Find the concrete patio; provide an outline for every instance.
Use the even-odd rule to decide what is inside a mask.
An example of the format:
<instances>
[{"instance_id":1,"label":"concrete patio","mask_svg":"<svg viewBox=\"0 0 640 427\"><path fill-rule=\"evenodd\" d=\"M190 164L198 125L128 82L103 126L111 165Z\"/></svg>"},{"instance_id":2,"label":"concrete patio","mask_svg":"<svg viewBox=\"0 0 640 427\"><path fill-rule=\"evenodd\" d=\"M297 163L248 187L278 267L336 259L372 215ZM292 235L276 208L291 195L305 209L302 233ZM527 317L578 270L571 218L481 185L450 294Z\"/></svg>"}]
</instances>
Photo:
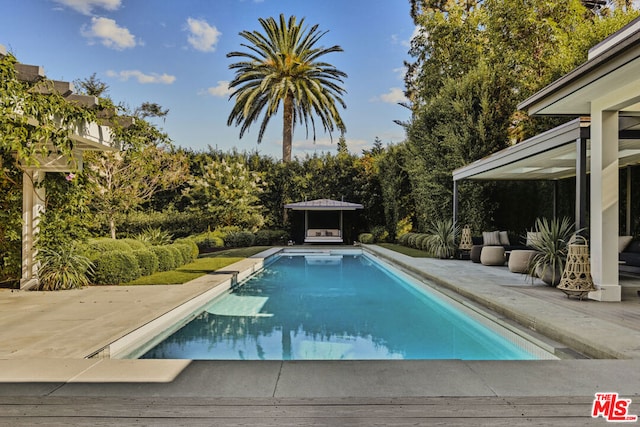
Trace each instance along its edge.
<instances>
[{"instance_id":1,"label":"concrete patio","mask_svg":"<svg viewBox=\"0 0 640 427\"><path fill-rule=\"evenodd\" d=\"M152 323L154 319L229 282L229 274L212 274L180 286L97 287L52 293L0 290L0 424L7 425L429 425L517 425L534 423L548 425L603 425L605 419L590 417L595 392L614 392L633 400L628 413L640 414L640 298L628 292L622 302L609 303L568 299L559 291L527 280L503 267L489 267L464 261L412 258L375 246L367 248L413 272L435 281L435 287L464 303L494 310L494 316L506 323L522 325L563 357L579 357L554 361L218 361L86 359L119 338ZM224 270L253 269L263 262L258 255ZM586 359L578 353L599 359Z\"/></svg>"}]
</instances>

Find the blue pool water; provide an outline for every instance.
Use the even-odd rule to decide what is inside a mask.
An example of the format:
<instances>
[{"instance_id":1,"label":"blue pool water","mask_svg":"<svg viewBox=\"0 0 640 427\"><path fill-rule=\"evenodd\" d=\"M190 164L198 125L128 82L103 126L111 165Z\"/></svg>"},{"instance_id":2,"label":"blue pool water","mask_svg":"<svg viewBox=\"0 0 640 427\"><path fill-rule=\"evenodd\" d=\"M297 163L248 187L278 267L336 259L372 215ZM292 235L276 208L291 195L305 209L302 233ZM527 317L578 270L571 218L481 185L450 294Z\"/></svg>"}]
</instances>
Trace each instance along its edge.
<instances>
[{"instance_id":1,"label":"blue pool water","mask_svg":"<svg viewBox=\"0 0 640 427\"><path fill-rule=\"evenodd\" d=\"M536 359L533 355L443 302L440 298L408 282L365 255L317 256L291 256L283 255L233 291L214 300L195 318L144 354L140 358L174 358L232 360L375 359L446 359L493 360Z\"/></svg>"}]
</instances>

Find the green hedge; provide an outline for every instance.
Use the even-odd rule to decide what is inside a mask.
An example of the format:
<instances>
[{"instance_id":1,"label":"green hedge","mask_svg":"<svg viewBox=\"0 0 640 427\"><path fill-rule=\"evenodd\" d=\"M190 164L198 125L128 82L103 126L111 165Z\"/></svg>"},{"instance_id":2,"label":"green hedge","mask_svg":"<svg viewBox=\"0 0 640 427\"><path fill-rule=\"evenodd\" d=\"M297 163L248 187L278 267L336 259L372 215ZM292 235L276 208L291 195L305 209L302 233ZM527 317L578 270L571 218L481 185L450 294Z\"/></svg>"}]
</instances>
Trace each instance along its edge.
<instances>
[{"instance_id":1,"label":"green hedge","mask_svg":"<svg viewBox=\"0 0 640 427\"><path fill-rule=\"evenodd\" d=\"M90 280L97 285L115 285L132 281L141 276L137 258L130 249L127 251L114 250L101 253L91 259L94 265L94 270Z\"/></svg>"},{"instance_id":2,"label":"green hedge","mask_svg":"<svg viewBox=\"0 0 640 427\"><path fill-rule=\"evenodd\" d=\"M169 271L175 268L175 260L172 253L167 246L153 246L148 249L155 254L159 262L158 271Z\"/></svg>"},{"instance_id":3,"label":"green hedge","mask_svg":"<svg viewBox=\"0 0 640 427\"><path fill-rule=\"evenodd\" d=\"M204 252L210 251L211 249L224 247L225 244L223 239L215 233L211 232L205 232L192 237L193 240L198 247L199 251Z\"/></svg>"},{"instance_id":4,"label":"green hedge","mask_svg":"<svg viewBox=\"0 0 640 427\"><path fill-rule=\"evenodd\" d=\"M179 267L185 264L185 260L182 252L176 245L173 244L169 245L163 245L171 252L173 260L174 261L172 269L178 268Z\"/></svg>"},{"instance_id":5,"label":"green hedge","mask_svg":"<svg viewBox=\"0 0 640 427\"><path fill-rule=\"evenodd\" d=\"M106 237L94 238L88 240L86 244L83 245L83 250L88 258L93 259L98 254L113 251L131 252L133 250L129 244L123 240L119 240Z\"/></svg>"},{"instance_id":6,"label":"green hedge","mask_svg":"<svg viewBox=\"0 0 640 427\"><path fill-rule=\"evenodd\" d=\"M255 237L253 233L246 231L237 231L235 232L230 232L226 235L225 239L225 247L229 247L233 248L240 247L248 247L254 245Z\"/></svg>"},{"instance_id":7,"label":"green hedge","mask_svg":"<svg viewBox=\"0 0 640 427\"><path fill-rule=\"evenodd\" d=\"M198 257L199 253L199 248L196 243L194 238L188 237L190 238L181 238L175 240L174 244L181 244L187 246L188 250L185 250L185 259L190 260L187 262L192 262Z\"/></svg>"},{"instance_id":8,"label":"green hedge","mask_svg":"<svg viewBox=\"0 0 640 427\"><path fill-rule=\"evenodd\" d=\"M139 249L132 252L137 259L139 265L140 271L140 276L145 276L150 275L158 271L159 267L159 262L158 258L155 253L146 248L144 249Z\"/></svg>"},{"instance_id":9,"label":"green hedge","mask_svg":"<svg viewBox=\"0 0 640 427\"><path fill-rule=\"evenodd\" d=\"M120 239L120 241L125 243L133 250L140 250L147 249L148 247L145 243L139 240L131 238L123 238L125 239Z\"/></svg>"},{"instance_id":10,"label":"green hedge","mask_svg":"<svg viewBox=\"0 0 640 427\"><path fill-rule=\"evenodd\" d=\"M260 246L272 246L285 245L289 239L289 235L287 231L283 230L259 230L255 235L254 244Z\"/></svg>"}]
</instances>

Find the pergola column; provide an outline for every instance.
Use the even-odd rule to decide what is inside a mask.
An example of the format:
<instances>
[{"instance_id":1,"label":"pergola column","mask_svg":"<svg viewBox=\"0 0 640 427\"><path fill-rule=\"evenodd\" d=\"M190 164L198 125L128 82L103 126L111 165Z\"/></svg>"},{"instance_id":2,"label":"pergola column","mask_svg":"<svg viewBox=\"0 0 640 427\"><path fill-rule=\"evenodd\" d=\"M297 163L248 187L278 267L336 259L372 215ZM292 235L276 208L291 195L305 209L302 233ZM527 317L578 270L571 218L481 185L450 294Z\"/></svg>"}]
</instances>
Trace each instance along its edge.
<instances>
[{"instance_id":1,"label":"pergola column","mask_svg":"<svg viewBox=\"0 0 640 427\"><path fill-rule=\"evenodd\" d=\"M592 102L591 111L591 179L590 227L591 249L591 272L593 279L599 290L589 293L590 298L601 301L621 301L621 290L618 279L618 247L619 209L619 171L618 148L618 111L606 111L596 102Z\"/></svg>"},{"instance_id":2,"label":"pergola column","mask_svg":"<svg viewBox=\"0 0 640 427\"><path fill-rule=\"evenodd\" d=\"M45 188L40 185L44 177L45 172L37 170L28 170L23 173L23 216L22 239L22 273L20 283L20 289L28 289L37 286L38 282L38 264L36 260L37 252L35 245L35 240L39 231L40 216L45 209Z\"/></svg>"}]
</instances>

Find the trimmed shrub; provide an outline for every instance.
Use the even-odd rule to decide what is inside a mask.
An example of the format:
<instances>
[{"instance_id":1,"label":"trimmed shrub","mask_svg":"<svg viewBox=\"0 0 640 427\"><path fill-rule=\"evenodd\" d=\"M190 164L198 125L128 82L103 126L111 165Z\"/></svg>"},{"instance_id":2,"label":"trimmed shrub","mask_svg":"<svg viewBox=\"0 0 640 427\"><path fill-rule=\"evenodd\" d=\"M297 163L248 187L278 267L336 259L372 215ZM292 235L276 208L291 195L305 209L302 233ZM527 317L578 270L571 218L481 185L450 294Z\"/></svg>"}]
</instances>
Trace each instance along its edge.
<instances>
[{"instance_id":1,"label":"trimmed shrub","mask_svg":"<svg viewBox=\"0 0 640 427\"><path fill-rule=\"evenodd\" d=\"M429 237L429 235L420 233L416 238L415 241L415 248L421 250L427 250L426 248Z\"/></svg>"},{"instance_id":2,"label":"trimmed shrub","mask_svg":"<svg viewBox=\"0 0 640 427\"><path fill-rule=\"evenodd\" d=\"M404 233L398 237L398 244L405 246L409 245L408 244L408 239L411 233Z\"/></svg>"},{"instance_id":3,"label":"trimmed shrub","mask_svg":"<svg viewBox=\"0 0 640 427\"><path fill-rule=\"evenodd\" d=\"M188 252L185 252L185 259L190 260L187 262L192 262L198 257L199 253L199 248L195 242L195 238L181 238L175 240L175 244L183 244L188 246Z\"/></svg>"},{"instance_id":4,"label":"trimmed shrub","mask_svg":"<svg viewBox=\"0 0 640 427\"><path fill-rule=\"evenodd\" d=\"M137 259L140 270L140 275L145 276L150 275L158 271L159 267L159 261L157 256L153 252L146 248L144 249L139 249L132 252Z\"/></svg>"},{"instance_id":5,"label":"trimmed shrub","mask_svg":"<svg viewBox=\"0 0 640 427\"><path fill-rule=\"evenodd\" d=\"M259 230L255 235L255 239L254 244L261 246L269 246L284 245L288 241L289 235L285 230Z\"/></svg>"},{"instance_id":6,"label":"trimmed shrub","mask_svg":"<svg viewBox=\"0 0 640 427\"><path fill-rule=\"evenodd\" d=\"M140 250L147 249L148 247L144 242L131 238L125 238L119 240L125 243L133 250Z\"/></svg>"},{"instance_id":7,"label":"trimmed shrub","mask_svg":"<svg viewBox=\"0 0 640 427\"><path fill-rule=\"evenodd\" d=\"M97 254L107 252L114 251L131 252L132 248L125 241L121 240L114 239L106 237L101 238L97 238L89 239L86 245L85 244L87 255L90 259L95 257Z\"/></svg>"},{"instance_id":8,"label":"trimmed shrub","mask_svg":"<svg viewBox=\"0 0 640 427\"><path fill-rule=\"evenodd\" d=\"M183 261L183 264L187 264L193 261L196 257L193 256L193 248L191 244L184 242L179 243L175 243L171 245L177 248L181 253ZM197 251L197 247L194 243L193 245Z\"/></svg>"},{"instance_id":9,"label":"trimmed shrub","mask_svg":"<svg viewBox=\"0 0 640 427\"><path fill-rule=\"evenodd\" d=\"M174 269L179 267L185 264L185 260L182 251L174 244L170 244L172 245L166 245L167 249L171 252L174 262L172 269L173 268Z\"/></svg>"},{"instance_id":10,"label":"trimmed shrub","mask_svg":"<svg viewBox=\"0 0 640 427\"><path fill-rule=\"evenodd\" d=\"M224 241L221 237L217 236L212 232L206 232L193 237L193 240L197 246L200 252L206 252L211 250L211 249L224 247Z\"/></svg>"},{"instance_id":11,"label":"trimmed shrub","mask_svg":"<svg viewBox=\"0 0 640 427\"><path fill-rule=\"evenodd\" d=\"M253 233L246 231L229 232L225 238L225 247L229 247L233 248L240 247L248 247L254 245L255 237Z\"/></svg>"},{"instance_id":12,"label":"trimmed shrub","mask_svg":"<svg viewBox=\"0 0 640 427\"><path fill-rule=\"evenodd\" d=\"M360 235L359 233L358 239L361 243L366 244L370 244L374 243L374 238L373 234L369 233L361 233Z\"/></svg>"},{"instance_id":13,"label":"trimmed shrub","mask_svg":"<svg viewBox=\"0 0 640 427\"><path fill-rule=\"evenodd\" d=\"M92 276L92 283L99 285L115 285L129 282L140 277L140 270L137 259L132 250L126 251L115 250L102 253L92 259L94 266L94 270Z\"/></svg>"},{"instance_id":14,"label":"trimmed shrub","mask_svg":"<svg viewBox=\"0 0 640 427\"><path fill-rule=\"evenodd\" d=\"M172 253L168 248L168 246L153 246L148 249L155 254L158 259L159 264L158 267L158 271L169 271L175 268L175 260Z\"/></svg>"}]
</instances>

